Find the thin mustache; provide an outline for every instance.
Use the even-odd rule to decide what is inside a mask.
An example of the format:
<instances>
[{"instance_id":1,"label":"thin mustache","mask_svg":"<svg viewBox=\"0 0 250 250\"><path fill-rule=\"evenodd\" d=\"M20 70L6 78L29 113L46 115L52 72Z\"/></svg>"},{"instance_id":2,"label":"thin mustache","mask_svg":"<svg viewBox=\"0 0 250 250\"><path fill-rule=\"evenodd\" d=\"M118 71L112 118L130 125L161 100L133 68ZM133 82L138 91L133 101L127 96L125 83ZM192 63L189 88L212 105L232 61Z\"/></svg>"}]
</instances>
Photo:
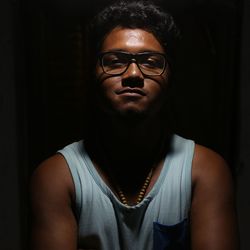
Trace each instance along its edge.
<instances>
[{"instance_id":1,"label":"thin mustache","mask_svg":"<svg viewBox=\"0 0 250 250\"><path fill-rule=\"evenodd\" d=\"M114 92L117 94L130 93L136 93L144 96L146 95L145 91L141 90L143 89L137 88L124 88L120 89Z\"/></svg>"}]
</instances>

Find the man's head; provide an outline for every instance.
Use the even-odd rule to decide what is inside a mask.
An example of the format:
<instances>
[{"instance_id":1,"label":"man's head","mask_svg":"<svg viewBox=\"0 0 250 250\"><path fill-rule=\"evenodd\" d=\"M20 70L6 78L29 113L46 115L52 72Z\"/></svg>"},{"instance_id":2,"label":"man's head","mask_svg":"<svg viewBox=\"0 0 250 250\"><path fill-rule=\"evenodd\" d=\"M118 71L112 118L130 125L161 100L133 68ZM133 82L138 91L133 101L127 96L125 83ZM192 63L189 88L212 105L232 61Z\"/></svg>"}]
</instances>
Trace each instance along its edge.
<instances>
[{"instance_id":1,"label":"man's head","mask_svg":"<svg viewBox=\"0 0 250 250\"><path fill-rule=\"evenodd\" d=\"M163 47L167 55L169 60L171 60L173 54L176 41L179 35L179 31L171 15L163 10L152 2L148 1L138 0L140 1L132 0L123 0L119 1L114 1L114 3L108 6L96 15L90 24L88 28L88 38L89 42L88 46L91 54L96 59L103 41L110 31L117 27L117 26L125 28L138 28L146 30L154 35L159 41Z\"/></svg>"},{"instance_id":2,"label":"man's head","mask_svg":"<svg viewBox=\"0 0 250 250\"><path fill-rule=\"evenodd\" d=\"M93 82L94 93L97 93L98 98L94 97L101 109L111 114L126 115L134 115L138 117L144 117L157 111L161 108L164 101L170 73L170 58L173 51L174 40L179 34L172 17L150 2L144 1L119 1L107 7L95 17L89 28L89 50L91 62L90 64L91 70L94 73L92 77Z\"/></svg>"}]
</instances>

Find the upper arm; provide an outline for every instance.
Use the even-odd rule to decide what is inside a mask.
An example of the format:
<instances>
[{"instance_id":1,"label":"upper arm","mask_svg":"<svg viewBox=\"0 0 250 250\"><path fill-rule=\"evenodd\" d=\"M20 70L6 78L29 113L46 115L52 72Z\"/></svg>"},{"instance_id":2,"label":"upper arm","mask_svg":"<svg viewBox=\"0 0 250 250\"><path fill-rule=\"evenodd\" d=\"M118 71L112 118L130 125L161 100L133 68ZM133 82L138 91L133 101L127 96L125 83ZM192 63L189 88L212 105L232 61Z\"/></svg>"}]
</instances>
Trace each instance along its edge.
<instances>
[{"instance_id":1,"label":"upper arm","mask_svg":"<svg viewBox=\"0 0 250 250\"><path fill-rule=\"evenodd\" d=\"M195 153L193 161L193 169L192 173L193 187L193 192L191 210L191 233L192 249L195 250L234 250L238 249L238 232L237 227L234 194L233 183L230 171L224 160L216 153L204 147L197 145L195 149Z\"/></svg>"},{"instance_id":2,"label":"upper arm","mask_svg":"<svg viewBox=\"0 0 250 250\"><path fill-rule=\"evenodd\" d=\"M32 238L31 240L32 250L77 250L77 225L72 206L72 198L74 194L73 182L68 168L64 158L60 155L55 155L40 165L33 174L31 182L31 198L32 220Z\"/></svg>"}]
</instances>

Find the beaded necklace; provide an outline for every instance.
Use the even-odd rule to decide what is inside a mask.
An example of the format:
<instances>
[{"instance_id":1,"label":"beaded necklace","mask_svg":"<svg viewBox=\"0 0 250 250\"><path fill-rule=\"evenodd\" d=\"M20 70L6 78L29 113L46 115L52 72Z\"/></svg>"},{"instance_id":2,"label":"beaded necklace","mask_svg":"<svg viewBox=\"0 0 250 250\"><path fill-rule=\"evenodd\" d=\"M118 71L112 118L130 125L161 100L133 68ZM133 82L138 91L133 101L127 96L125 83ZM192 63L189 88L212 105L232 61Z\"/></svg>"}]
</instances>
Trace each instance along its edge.
<instances>
[{"instance_id":1,"label":"beaded necklace","mask_svg":"<svg viewBox=\"0 0 250 250\"><path fill-rule=\"evenodd\" d=\"M149 185L150 182L153 174L153 168L152 168L149 173L140 191L139 192L139 193L136 200L136 204L138 204L142 201L145 196L145 194ZM126 198L123 192L119 186L118 185L117 190L118 194L121 202L125 205L128 206L128 203Z\"/></svg>"}]
</instances>

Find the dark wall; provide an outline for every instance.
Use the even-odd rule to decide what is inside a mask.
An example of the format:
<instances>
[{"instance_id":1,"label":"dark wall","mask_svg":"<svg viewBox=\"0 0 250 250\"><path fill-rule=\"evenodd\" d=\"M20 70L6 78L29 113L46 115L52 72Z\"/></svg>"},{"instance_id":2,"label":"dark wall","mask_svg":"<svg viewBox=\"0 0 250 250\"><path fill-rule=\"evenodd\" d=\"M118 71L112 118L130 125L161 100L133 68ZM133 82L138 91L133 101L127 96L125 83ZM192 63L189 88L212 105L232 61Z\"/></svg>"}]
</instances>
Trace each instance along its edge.
<instances>
[{"instance_id":1,"label":"dark wall","mask_svg":"<svg viewBox=\"0 0 250 250\"><path fill-rule=\"evenodd\" d=\"M2 0L0 3L0 118L0 195L1 199L0 210L0 248L4 250L20 249L21 244L20 209L21 193L19 189L19 169L18 138L17 103L17 98L15 86L16 82L15 75L15 58L14 54L15 40L15 30L13 21L15 14L13 10L16 3L6 0Z\"/></svg>"},{"instance_id":2,"label":"dark wall","mask_svg":"<svg viewBox=\"0 0 250 250\"><path fill-rule=\"evenodd\" d=\"M84 43L84 36L82 32L82 25L87 17L103 6L106 1L91 1L71 0L69 6L66 0L41 1L21 0L12 1L2 0L0 6L0 91L1 136L0 181L1 195L0 220L1 250L26 249L29 220L28 201L28 189L29 177L38 163L69 142L80 139L84 122L82 99L85 68L82 59L82 47ZM238 183L238 204L243 250L250 249L248 238L249 211L250 201L245 195L245 190L249 189L250 172L248 167L250 147L250 135L248 131L250 125L249 80L249 23L250 10L248 1L227 0L209 1L170 0L160 2L174 14L182 32L182 39L177 56L176 75L171 108L174 119L173 125L179 134L195 139L197 142L212 148L220 153L229 161Z\"/></svg>"},{"instance_id":3,"label":"dark wall","mask_svg":"<svg viewBox=\"0 0 250 250\"><path fill-rule=\"evenodd\" d=\"M237 176L237 196L240 230L242 249L245 250L250 249L249 233L250 217L249 210L250 212L250 197L249 193L250 185L250 164L249 166L250 158L250 92L250 27L250 2L246 0L244 2L244 11L242 17L243 22L242 29L241 51L240 72L240 81L241 85L240 90L240 107L239 112L240 116L240 126L239 149L238 167Z\"/></svg>"}]
</instances>

